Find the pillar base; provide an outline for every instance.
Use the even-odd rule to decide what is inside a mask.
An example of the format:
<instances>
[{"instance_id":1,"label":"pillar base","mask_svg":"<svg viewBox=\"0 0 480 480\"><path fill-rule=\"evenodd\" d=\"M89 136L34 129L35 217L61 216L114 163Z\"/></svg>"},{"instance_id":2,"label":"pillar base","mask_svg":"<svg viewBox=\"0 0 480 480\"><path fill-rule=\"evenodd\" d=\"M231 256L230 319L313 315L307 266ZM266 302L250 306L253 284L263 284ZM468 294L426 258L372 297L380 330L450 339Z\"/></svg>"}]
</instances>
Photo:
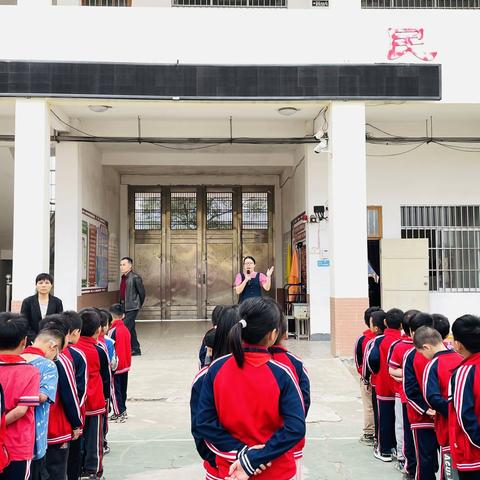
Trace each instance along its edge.
<instances>
[{"instance_id":1,"label":"pillar base","mask_svg":"<svg viewBox=\"0 0 480 480\"><path fill-rule=\"evenodd\" d=\"M331 347L332 355L342 357L353 357L354 344L357 338L365 328L364 317L364 312L369 306L369 298L335 298L331 297L330 300L331 340Z\"/></svg>"}]
</instances>

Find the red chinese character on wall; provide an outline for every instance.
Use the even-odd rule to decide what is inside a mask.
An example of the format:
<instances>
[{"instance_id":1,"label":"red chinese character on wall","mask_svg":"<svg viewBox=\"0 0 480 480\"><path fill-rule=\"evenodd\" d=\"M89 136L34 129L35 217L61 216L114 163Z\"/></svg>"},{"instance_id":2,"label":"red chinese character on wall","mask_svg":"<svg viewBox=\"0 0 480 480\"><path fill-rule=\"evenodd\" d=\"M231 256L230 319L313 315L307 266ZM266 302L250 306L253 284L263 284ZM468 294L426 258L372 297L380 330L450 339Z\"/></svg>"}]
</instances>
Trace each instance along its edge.
<instances>
[{"instance_id":1,"label":"red chinese character on wall","mask_svg":"<svg viewBox=\"0 0 480 480\"><path fill-rule=\"evenodd\" d=\"M436 57L438 52L428 52L423 48L424 28L390 28L389 33L391 41L391 46L387 58L390 60L395 60L409 53L424 61L431 61Z\"/></svg>"}]
</instances>

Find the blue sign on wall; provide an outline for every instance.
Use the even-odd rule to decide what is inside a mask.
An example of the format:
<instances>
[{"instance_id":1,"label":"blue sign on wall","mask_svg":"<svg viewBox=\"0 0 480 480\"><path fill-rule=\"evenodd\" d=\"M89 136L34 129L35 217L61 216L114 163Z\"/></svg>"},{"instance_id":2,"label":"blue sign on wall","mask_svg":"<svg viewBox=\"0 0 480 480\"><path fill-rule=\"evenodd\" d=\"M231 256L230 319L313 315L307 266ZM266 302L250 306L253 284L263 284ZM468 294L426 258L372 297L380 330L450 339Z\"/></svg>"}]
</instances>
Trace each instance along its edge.
<instances>
[{"instance_id":1,"label":"blue sign on wall","mask_svg":"<svg viewBox=\"0 0 480 480\"><path fill-rule=\"evenodd\" d=\"M330 265L330 260L328 259L319 259L321 260L317 260L317 267L320 268L325 267L329 267Z\"/></svg>"}]
</instances>

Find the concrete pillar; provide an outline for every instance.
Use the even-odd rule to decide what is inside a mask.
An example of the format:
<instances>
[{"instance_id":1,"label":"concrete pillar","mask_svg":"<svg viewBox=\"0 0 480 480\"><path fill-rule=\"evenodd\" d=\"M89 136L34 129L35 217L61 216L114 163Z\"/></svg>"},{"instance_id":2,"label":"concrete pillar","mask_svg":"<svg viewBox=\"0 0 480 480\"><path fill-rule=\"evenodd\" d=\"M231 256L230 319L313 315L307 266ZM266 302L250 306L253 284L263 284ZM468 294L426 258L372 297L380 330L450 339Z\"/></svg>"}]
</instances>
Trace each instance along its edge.
<instances>
[{"instance_id":1,"label":"concrete pillar","mask_svg":"<svg viewBox=\"0 0 480 480\"><path fill-rule=\"evenodd\" d=\"M368 305L368 281L367 232L365 118L365 104L360 102L332 102L330 109L329 152L328 172L329 180L329 221L331 270L330 275L331 287L330 310L332 337L332 354L340 356L351 356L356 335L363 329L363 314Z\"/></svg>"},{"instance_id":2,"label":"concrete pillar","mask_svg":"<svg viewBox=\"0 0 480 480\"><path fill-rule=\"evenodd\" d=\"M77 298L81 293L82 244L81 225L81 183L80 144L66 142L56 145L56 191L55 234L55 293L62 301L65 309L77 309Z\"/></svg>"},{"instance_id":3,"label":"concrete pillar","mask_svg":"<svg viewBox=\"0 0 480 480\"><path fill-rule=\"evenodd\" d=\"M43 99L17 99L16 103L15 124L14 205L13 250L13 295L12 310L18 310L24 297L34 294L34 281L37 274L49 271L50 222L49 201L50 197L49 186L50 136L48 102Z\"/></svg>"}]
</instances>

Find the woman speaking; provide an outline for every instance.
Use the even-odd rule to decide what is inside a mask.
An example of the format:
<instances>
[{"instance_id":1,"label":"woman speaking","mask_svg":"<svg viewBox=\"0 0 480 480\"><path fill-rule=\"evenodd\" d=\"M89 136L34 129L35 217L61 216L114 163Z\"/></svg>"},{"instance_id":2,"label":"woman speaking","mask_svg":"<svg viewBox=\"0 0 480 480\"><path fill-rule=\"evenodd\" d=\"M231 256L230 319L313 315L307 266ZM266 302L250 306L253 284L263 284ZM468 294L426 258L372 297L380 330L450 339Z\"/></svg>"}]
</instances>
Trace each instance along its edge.
<instances>
[{"instance_id":1,"label":"woman speaking","mask_svg":"<svg viewBox=\"0 0 480 480\"><path fill-rule=\"evenodd\" d=\"M248 298L257 297L262 297L262 287L265 291L269 291L271 287L271 277L274 271L274 267L269 268L266 274L255 272L255 259L251 256L246 256L243 261L243 272L236 275L234 288L239 298L239 303L241 303Z\"/></svg>"}]
</instances>

